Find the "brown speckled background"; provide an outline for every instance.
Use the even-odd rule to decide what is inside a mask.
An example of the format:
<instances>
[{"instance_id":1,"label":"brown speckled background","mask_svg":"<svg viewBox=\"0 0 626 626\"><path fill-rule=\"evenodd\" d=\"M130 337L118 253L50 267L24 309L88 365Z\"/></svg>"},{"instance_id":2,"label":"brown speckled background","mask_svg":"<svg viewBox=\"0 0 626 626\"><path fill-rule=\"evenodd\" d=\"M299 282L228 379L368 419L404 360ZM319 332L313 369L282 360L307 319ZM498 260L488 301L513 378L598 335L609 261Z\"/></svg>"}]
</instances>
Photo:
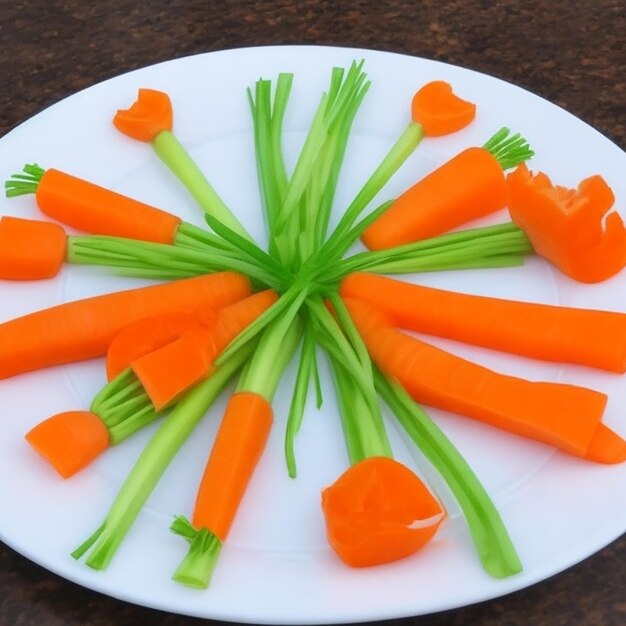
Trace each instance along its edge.
<instances>
[{"instance_id":1,"label":"brown speckled background","mask_svg":"<svg viewBox=\"0 0 626 626\"><path fill-rule=\"evenodd\" d=\"M138 67L199 52L264 44L319 44L377 48L436 59L482 71L520 85L552 101L591 124L624 149L626 145L626 5L623 0L483 1L354 0L350 2L270 0L217 2L170 0L80 2L57 0L25 2L0 0L0 135L73 92ZM432 616L394 621L399 625L496 625L605 626L626 624L626 541L623 537L599 553L558 576L504 598ZM167 614L127 604L84 589L51 574L0 544L0 626L50 625L55 626L193 625L210 622ZM0 503L0 516L5 515L9 503Z\"/></svg>"}]
</instances>

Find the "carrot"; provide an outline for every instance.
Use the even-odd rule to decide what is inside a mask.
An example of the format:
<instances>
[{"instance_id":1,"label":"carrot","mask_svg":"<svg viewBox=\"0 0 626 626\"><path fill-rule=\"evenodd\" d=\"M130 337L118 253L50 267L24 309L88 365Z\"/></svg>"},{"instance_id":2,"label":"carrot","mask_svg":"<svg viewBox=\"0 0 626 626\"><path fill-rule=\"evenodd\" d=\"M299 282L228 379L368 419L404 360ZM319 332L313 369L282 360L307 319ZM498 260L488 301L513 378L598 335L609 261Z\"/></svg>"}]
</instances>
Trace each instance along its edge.
<instances>
[{"instance_id":1,"label":"carrot","mask_svg":"<svg viewBox=\"0 0 626 626\"><path fill-rule=\"evenodd\" d=\"M98 296L62 304L17 318L0 324L0 378L5 378L21 373L49 366L103 356L114 337L126 326L151 315L174 311L191 312L199 303L208 302L218 307L245 297L250 291L249 280L242 275L232 272L222 272L172 282Z\"/></svg>"},{"instance_id":2,"label":"carrot","mask_svg":"<svg viewBox=\"0 0 626 626\"><path fill-rule=\"evenodd\" d=\"M550 361L579 364L620 373L626 372L626 313L555 306L460 293L412 284L373 274L357 273L345 277L339 290L343 296L364 301L388 315L395 326L498 350Z\"/></svg>"},{"instance_id":3,"label":"carrot","mask_svg":"<svg viewBox=\"0 0 626 626\"><path fill-rule=\"evenodd\" d=\"M196 314L209 323L207 328L198 323L188 326L178 339L133 361L130 366L151 400L156 410L160 410L174 401L180 394L213 371L215 360L228 344L277 300L277 294L272 290L266 290L239 301L218 311L212 324L205 306Z\"/></svg>"},{"instance_id":4,"label":"carrot","mask_svg":"<svg viewBox=\"0 0 626 626\"><path fill-rule=\"evenodd\" d=\"M409 556L425 545L434 535L445 517L445 512L421 480L411 471L399 462L387 457L370 457L352 466L334 483L322 491L322 507L326 524L328 540L334 550L345 563L353 567L364 567L391 562Z\"/></svg>"},{"instance_id":5,"label":"carrot","mask_svg":"<svg viewBox=\"0 0 626 626\"><path fill-rule=\"evenodd\" d=\"M412 102L411 112L413 121L422 124L426 136L440 136L455 132L465 127L475 118L476 106L472 103L464 100L455 95L450 84L444 81L433 81L425 85L415 93Z\"/></svg>"},{"instance_id":6,"label":"carrot","mask_svg":"<svg viewBox=\"0 0 626 626\"><path fill-rule=\"evenodd\" d=\"M0 220L0 278L12 280L34 280L54 277L59 271L66 257L67 245L67 236L61 227L57 225L40 221L4 216Z\"/></svg>"},{"instance_id":7,"label":"carrot","mask_svg":"<svg viewBox=\"0 0 626 626\"><path fill-rule=\"evenodd\" d=\"M363 231L362 240L369 249L376 250L389 248L442 234L471 220L479 218L504 208L507 200L507 187L503 169L513 166L530 157L532 153L524 139L516 135L510 138L508 129L501 129L482 147L471 147L461 152L412 186L397 198L386 211Z\"/></svg>"},{"instance_id":8,"label":"carrot","mask_svg":"<svg viewBox=\"0 0 626 626\"><path fill-rule=\"evenodd\" d=\"M415 400L445 410L465 415L518 435L544 442L576 456L584 457L597 433L607 401L606 395L590 389L566 384L546 382L534 382L498 373L451 354L405 334L392 327L389 319L365 303L346 298L345 302L374 361L384 373L398 380ZM621 462L620 458L607 454L606 462ZM593 456L600 456L597 450Z\"/></svg>"},{"instance_id":9,"label":"carrot","mask_svg":"<svg viewBox=\"0 0 626 626\"><path fill-rule=\"evenodd\" d=\"M71 411L54 415L39 424L29 431L25 437L29 444L57 470L62 477L68 478L85 467L109 446L109 432L100 418L93 413L86 411Z\"/></svg>"},{"instance_id":10,"label":"carrot","mask_svg":"<svg viewBox=\"0 0 626 626\"><path fill-rule=\"evenodd\" d=\"M106 360L107 370L107 380L111 381L115 378L134 361L140 357L162 347L180 337L187 328L198 323L196 316L190 313L177 311L143 319L122 329L116 336L108 347ZM214 316L218 315L211 308Z\"/></svg>"},{"instance_id":11,"label":"carrot","mask_svg":"<svg viewBox=\"0 0 626 626\"><path fill-rule=\"evenodd\" d=\"M115 127L120 131L130 137L141 141L150 142L161 132L165 130L171 131L173 123L173 110L169 96L165 93L157 90L141 88L138 92L138 98L128 110L118 110L113 120Z\"/></svg>"},{"instance_id":12,"label":"carrot","mask_svg":"<svg viewBox=\"0 0 626 626\"><path fill-rule=\"evenodd\" d=\"M88 233L122 237L169 244L173 242L181 221L178 217L162 210L55 169L44 170L37 165L28 165L23 168L27 175L17 175L6 183L7 195L14 196L35 193L38 206L44 214L67 225Z\"/></svg>"},{"instance_id":13,"label":"carrot","mask_svg":"<svg viewBox=\"0 0 626 626\"><path fill-rule=\"evenodd\" d=\"M576 190L554 185L544 173L532 174L523 163L507 177L508 199L509 212L514 222L525 231L537 253L544 257L570 277L581 282L592 283L603 281L620 271L626 264L626 229L620 216L615 212L608 213L615 200L613 192L601 176L593 176L582 181Z\"/></svg>"}]
</instances>

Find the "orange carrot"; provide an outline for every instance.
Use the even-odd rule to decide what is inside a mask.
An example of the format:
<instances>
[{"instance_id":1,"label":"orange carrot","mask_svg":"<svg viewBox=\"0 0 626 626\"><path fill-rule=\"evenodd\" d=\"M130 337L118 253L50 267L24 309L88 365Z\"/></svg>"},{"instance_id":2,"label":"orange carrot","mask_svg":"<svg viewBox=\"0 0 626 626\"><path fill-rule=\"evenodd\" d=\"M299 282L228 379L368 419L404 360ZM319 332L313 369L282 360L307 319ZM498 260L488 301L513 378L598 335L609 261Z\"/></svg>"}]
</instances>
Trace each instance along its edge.
<instances>
[{"instance_id":1,"label":"orange carrot","mask_svg":"<svg viewBox=\"0 0 626 626\"><path fill-rule=\"evenodd\" d=\"M328 540L337 555L347 564L353 567L366 567L390 562L409 556L425 545L434 535L445 516L445 512L420 479L404 465L388 457L370 457L352 466L332 485L322 491L322 507L325 518Z\"/></svg>"},{"instance_id":2,"label":"orange carrot","mask_svg":"<svg viewBox=\"0 0 626 626\"><path fill-rule=\"evenodd\" d=\"M242 298L250 293L249 281L245 276L232 272L221 272L162 284L108 294L66 303L20 317L0 324L0 379L44 367L92 358L105 355L109 345L121 329L139 320L153 315L174 311L190 312L201 303L211 303L218 308Z\"/></svg>"},{"instance_id":3,"label":"orange carrot","mask_svg":"<svg viewBox=\"0 0 626 626\"><path fill-rule=\"evenodd\" d=\"M116 377L135 360L168 344L180 337L187 328L198 323L196 316L192 314L178 311L143 319L122 329L113 340L107 349L107 378L110 382Z\"/></svg>"},{"instance_id":4,"label":"orange carrot","mask_svg":"<svg viewBox=\"0 0 626 626\"><path fill-rule=\"evenodd\" d=\"M198 490L192 524L197 528L207 528L223 541L227 536L246 488L264 449L273 421L273 411L270 403L260 395L252 392L238 392L231 396L221 423Z\"/></svg>"},{"instance_id":5,"label":"orange carrot","mask_svg":"<svg viewBox=\"0 0 626 626\"><path fill-rule=\"evenodd\" d=\"M626 317L624 313L556 306L459 293L412 284L373 274L355 273L345 278L340 289L343 296L364 301L387 314L395 326L499 350L544 360L584 365L621 373L626 372Z\"/></svg>"},{"instance_id":6,"label":"orange carrot","mask_svg":"<svg viewBox=\"0 0 626 626\"><path fill-rule=\"evenodd\" d=\"M72 411L54 415L37 425L26 434L26 439L31 446L55 468L63 478L68 478L91 463L95 458L109 446L109 432L101 419L96 415L87 411Z\"/></svg>"},{"instance_id":7,"label":"orange carrot","mask_svg":"<svg viewBox=\"0 0 626 626\"><path fill-rule=\"evenodd\" d=\"M585 457L599 430L607 399L606 395L590 389L566 384L546 382L534 382L498 373L451 354L405 334L392 327L389 319L365 303L345 298L345 302L374 361L384 373L398 380L416 401L445 410L465 415L510 432L546 443L576 456ZM602 463L622 462L620 456L615 457L607 452ZM593 455L595 460L602 455L596 450Z\"/></svg>"},{"instance_id":8,"label":"orange carrot","mask_svg":"<svg viewBox=\"0 0 626 626\"><path fill-rule=\"evenodd\" d=\"M476 107L473 103L463 100L454 94L451 85L444 81L433 81L423 86L414 96L412 103L412 120L423 125L425 136L439 136L458 131L468 125L475 117Z\"/></svg>"},{"instance_id":9,"label":"orange carrot","mask_svg":"<svg viewBox=\"0 0 626 626\"><path fill-rule=\"evenodd\" d=\"M187 389L214 371L214 361L233 339L277 300L277 294L272 290L266 290L239 301L218 311L213 322L206 327L198 323L188 326L178 339L133 361L130 365L157 411L172 403ZM206 306L196 313L200 318L208 322Z\"/></svg>"},{"instance_id":10,"label":"orange carrot","mask_svg":"<svg viewBox=\"0 0 626 626\"><path fill-rule=\"evenodd\" d=\"M165 93L157 90L141 88L138 92L137 101L127 110L118 110L113 120L115 127L129 137L146 142L152 141L159 133L165 130L171 131L173 123L173 110L169 96Z\"/></svg>"},{"instance_id":11,"label":"orange carrot","mask_svg":"<svg viewBox=\"0 0 626 626\"><path fill-rule=\"evenodd\" d=\"M509 211L514 222L526 233L536 252L544 257L573 279L588 283L600 282L619 272L626 264L626 229L620 216L616 212L608 213L615 200L613 192L601 176L593 176L582 181L576 190L553 185L545 174L539 173L534 177L523 163L507 177Z\"/></svg>"},{"instance_id":12,"label":"orange carrot","mask_svg":"<svg viewBox=\"0 0 626 626\"><path fill-rule=\"evenodd\" d=\"M398 197L388 209L371 225L363 232L362 239L365 245L372 250L385 249L441 234L470 220L481 217L506 207L506 181L501 165L489 151L483 148L473 147L463 151L422 179Z\"/></svg>"},{"instance_id":13,"label":"orange carrot","mask_svg":"<svg viewBox=\"0 0 626 626\"><path fill-rule=\"evenodd\" d=\"M54 277L59 271L66 257L67 245L67 238L63 229L55 224L40 221L4 216L0 219L0 278L12 280L34 280Z\"/></svg>"}]
</instances>

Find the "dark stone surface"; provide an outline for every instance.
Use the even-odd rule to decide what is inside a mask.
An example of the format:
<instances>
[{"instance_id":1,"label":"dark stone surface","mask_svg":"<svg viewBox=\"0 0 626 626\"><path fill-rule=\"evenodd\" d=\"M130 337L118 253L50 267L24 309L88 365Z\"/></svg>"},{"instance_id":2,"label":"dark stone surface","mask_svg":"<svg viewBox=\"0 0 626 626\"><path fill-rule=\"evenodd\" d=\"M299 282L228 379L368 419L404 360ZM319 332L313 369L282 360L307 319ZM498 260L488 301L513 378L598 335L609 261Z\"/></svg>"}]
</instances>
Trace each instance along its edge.
<instances>
[{"instance_id":1,"label":"dark stone surface","mask_svg":"<svg viewBox=\"0 0 626 626\"><path fill-rule=\"evenodd\" d=\"M564 107L625 148L626 56L626 6L622 0L488 1L459 1L353 0L349 2L268 0L211 2L176 0L151 0L142 4L129 0L23 2L0 0L0 135L65 96L110 77L155 62L199 52L263 44L324 44L375 48L437 59L475 69L514 82ZM626 623L626 538L622 538L591 558L548 581L500 599L437 615L392 622L399 625L579 625L609 626ZM79 587L45 571L0 544L0 626L40 625L83 626L158 624L162 626L201 624L201 620L180 617L126 604Z\"/></svg>"}]
</instances>

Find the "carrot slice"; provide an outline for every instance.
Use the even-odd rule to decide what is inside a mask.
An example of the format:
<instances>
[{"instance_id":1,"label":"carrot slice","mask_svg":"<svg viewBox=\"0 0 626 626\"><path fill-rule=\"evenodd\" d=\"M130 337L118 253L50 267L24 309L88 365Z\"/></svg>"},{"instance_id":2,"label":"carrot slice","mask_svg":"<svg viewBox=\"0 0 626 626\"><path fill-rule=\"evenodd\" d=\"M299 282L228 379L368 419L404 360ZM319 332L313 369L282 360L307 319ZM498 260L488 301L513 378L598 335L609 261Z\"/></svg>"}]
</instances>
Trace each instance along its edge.
<instances>
[{"instance_id":1,"label":"carrot slice","mask_svg":"<svg viewBox=\"0 0 626 626\"><path fill-rule=\"evenodd\" d=\"M63 478L68 478L88 465L101 453L109 447L109 434L107 428L98 416L88 411L71 411L54 415L37 425L26 434L26 439L31 446L52 465Z\"/></svg>"},{"instance_id":2,"label":"carrot slice","mask_svg":"<svg viewBox=\"0 0 626 626\"><path fill-rule=\"evenodd\" d=\"M463 151L423 178L397 198L387 210L363 232L362 241L371 250L385 249L441 234L468 221L482 217L505 207L507 198L506 180L500 162L485 148L472 147Z\"/></svg>"},{"instance_id":3,"label":"carrot slice","mask_svg":"<svg viewBox=\"0 0 626 626\"><path fill-rule=\"evenodd\" d=\"M170 343L178 338L190 327L198 324L196 316L191 313L185 313L177 311L143 319L124 328L112 341L107 351L107 379L111 381L130 365L133 361Z\"/></svg>"},{"instance_id":4,"label":"carrot slice","mask_svg":"<svg viewBox=\"0 0 626 626\"><path fill-rule=\"evenodd\" d=\"M388 457L370 457L352 466L332 485L322 491L322 507L325 519L329 543L342 561L353 567L366 567L395 561L413 554L427 543L434 535L445 517L445 512L420 479L404 465Z\"/></svg>"},{"instance_id":5,"label":"carrot slice","mask_svg":"<svg viewBox=\"0 0 626 626\"><path fill-rule=\"evenodd\" d=\"M423 86L414 96L412 103L412 121L422 124L426 136L439 136L455 132L465 127L475 118L476 106L472 103L464 100L455 95L450 84L444 81L433 81Z\"/></svg>"},{"instance_id":6,"label":"carrot slice","mask_svg":"<svg viewBox=\"0 0 626 626\"><path fill-rule=\"evenodd\" d=\"M576 190L555 186L544 173L533 175L523 163L507 177L509 211L514 222L525 231L536 252L547 259L567 275L576 280L588 283L600 282L619 272L626 264L626 229L620 216L616 212L608 213L615 201L612 190L600 176L593 176L582 181Z\"/></svg>"},{"instance_id":7,"label":"carrot slice","mask_svg":"<svg viewBox=\"0 0 626 626\"><path fill-rule=\"evenodd\" d=\"M209 528L220 540L224 541L229 531L250 479L265 447L273 421L273 413L271 405L267 400L258 394L250 392L237 392L230 398L199 486L192 522L195 528Z\"/></svg>"},{"instance_id":8,"label":"carrot slice","mask_svg":"<svg viewBox=\"0 0 626 626\"><path fill-rule=\"evenodd\" d=\"M129 137L146 142L150 142L163 130L171 131L173 123L173 111L169 96L165 93L157 90L141 88L138 92L138 98L128 110L118 110L112 122L117 129Z\"/></svg>"},{"instance_id":9,"label":"carrot slice","mask_svg":"<svg viewBox=\"0 0 626 626\"><path fill-rule=\"evenodd\" d=\"M66 303L20 317L0 324L0 378L5 378L21 373L49 366L103 356L114 338L124 327L149 316L174 311L190 312L201 303L209 303L218 308L241 299L250 293L250 282L245 276L232 272L222 272L177 281L103 295Z\"/></svg>"},{"instance_id":10,"label":"carrot slice","mask_svg":"<svg viewBox=\"0 0 626 626\"><path fill-rule=\"evenodd\" d=\"M407 283L378 275L365 273L356 273L345 277L339 290L343 296L366 302L387 314L395 326L499 350L544 360L584 365L620 373L626 372L626 313L555 306L460 293Z\"/></svg>"},{"instance_id":11,"label":"carrot slice","mask_svg":"<svg viewBox=\"0 0 626 626\"><path fill-rule=\"evenodd\" d=\"M396 379L416 401L445 410L465 415L515 434L544 442L576 456L585 457L600 425L607 399L606 395L590 389L567 384L547 382L533 382L499 373L456 356L403 333L392 327L389 319L365 303L346 298L345 302L374 361L384 373Z\"/></svg>"},{"instance_id":12,"label":"carrot slice","mask_svg":"<svg viewBox=\"0 0 626 626\"><path fill-rule=\"evenodd\" d=\"M33 280L50 278L56 276L65 260L67 248L67 238L63 229L55 224L34 220L3 216L0 220L0 278L12 280Z\"/></svg>"}]
</instances>

